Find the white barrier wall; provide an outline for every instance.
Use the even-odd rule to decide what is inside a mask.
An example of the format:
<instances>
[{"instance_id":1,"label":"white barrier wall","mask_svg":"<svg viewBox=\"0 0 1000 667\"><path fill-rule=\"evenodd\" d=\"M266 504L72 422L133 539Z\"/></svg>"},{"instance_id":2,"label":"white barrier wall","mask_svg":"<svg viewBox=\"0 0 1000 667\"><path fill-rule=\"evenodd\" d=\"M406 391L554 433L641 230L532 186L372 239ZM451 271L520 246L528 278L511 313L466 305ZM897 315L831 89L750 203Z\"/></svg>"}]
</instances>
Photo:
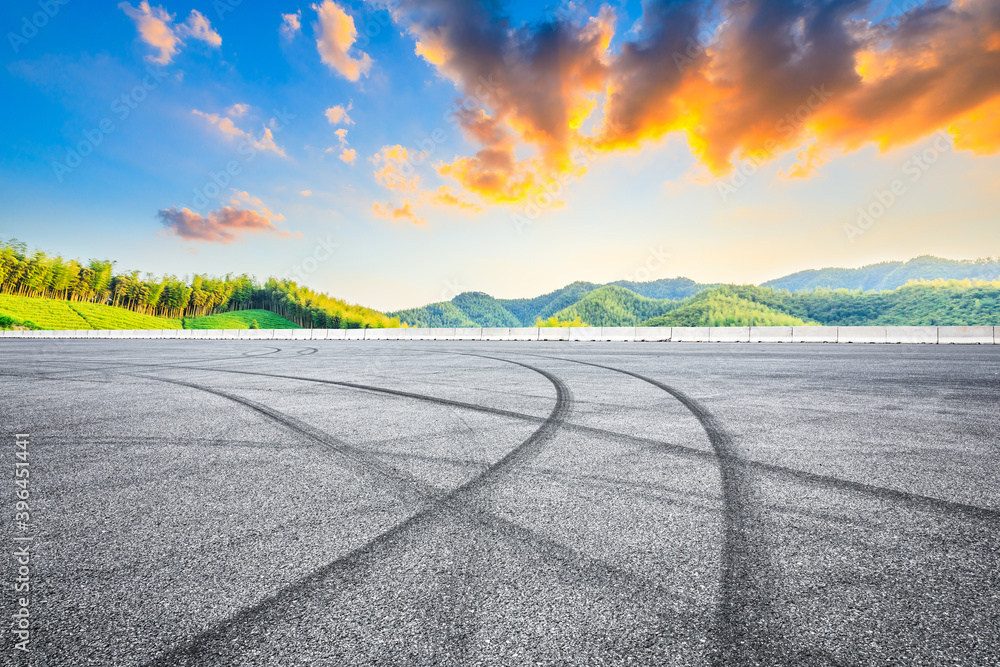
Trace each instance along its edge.
<instances>
[{"instance_id":1,"label":"white barrier wall","mask_svg":"<svg viewBox=\"0 0 1000 667\"><path fill-rule=\"evenodd\" d=\"M995 344L995 340L994 327L938 327L939 344Z\"/></svg>"},{"instance_id":2,"label":"white barrier wall","mask_svg":"<svg viewBox=\"0 0 1000 667\"><path fill-rule=\"evenodd\" d=\"M720 343L819 343L896 344L972 344L989 345L1000 344L1000 326L953 327L816 327L627 327L537 328L345 329L169 330L58 330L49 331L0 330L0 339L100 339L285 340L289 341L352 340L416 341L421 340L462 341L566 341Z\"/></svg>"}]
</instances>

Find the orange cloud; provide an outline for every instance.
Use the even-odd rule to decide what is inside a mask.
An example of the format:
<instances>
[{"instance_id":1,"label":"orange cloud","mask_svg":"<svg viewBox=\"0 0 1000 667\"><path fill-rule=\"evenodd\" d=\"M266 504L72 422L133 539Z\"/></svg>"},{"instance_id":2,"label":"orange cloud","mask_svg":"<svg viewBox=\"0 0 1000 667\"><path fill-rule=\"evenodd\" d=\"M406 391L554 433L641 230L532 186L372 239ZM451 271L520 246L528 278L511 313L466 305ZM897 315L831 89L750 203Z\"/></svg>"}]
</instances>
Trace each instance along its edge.
<instances>
[{"instance_id":1,"label":"orange cloud","mask_svg":"<svg viewBox=\"0 0 1000 667\"><path fill-rule=\"evenodd\" d=\"M345 78L353 82L357 81L369 71L372 61L368 54L357 50L357 56L352 56L351 52L357 39L357 31L353 19L345 10L332 0L325 0L321 3L312 5L318 16L316 31L319 35L317 42L317 48L322 62Z\"/></svg>"},{"instance_id":2,"label":"orange cloud","mask_svg":"<svg viewBox=\"0 0 1000 667\"><path fill-rule=\"evenodd\" d=\"M414 212L410 201L405 200L401 206L396 206L391 203L383 205L376 202L373 207L373 212L380 217L389 218L395 220L409 220L415 225L424 225L426 220Z\"/></svg>"},{"instance_id":3,"label":"orange cloud","mask_svg":"<svg viewBox=\"0 0 1000 667\"><path fill-rule=\"evenodd\" d=\"M208 19L195 9L191 11L185 23L174 25L175 17L161 7L151 6L147 0L142 0L137 7L132 7L129 2L122 2L117 5L130 18L135 22L141 40L157 52L156 55L147 56L147 60L163 65L169 64L183 45L185 37L202 41L217 49L222 43L221 36L212 28Z\"/></svg>"},{"instance_id":4,"label":"orange cloud","mask_svg":"<svg viewBox=\"0 0 1000 667\"><path fill-rule=\"evenodd\" d=\"M234 206L227 206L203 216L186 208L178 210L176 207L159 211L158 215L163 225L171 232L185 240L192 241L227 244L242 239L244 234L252 234L265 232L278 233L277 229L268 217L253 210L240 209ZM279 235L288 236L287 232Z\"/></svg>"},{"instance_id":5,"label":"orange cloud","mask_svg":"<svg viewBox=\"0 0 1000 667\"><path fill-rule=\"evenodd\" d=\"M615 15L608 7L581 21L564 14L542 23L513 28L498 4L485 0L397 0L392 17L416 39L415 51L466 96L453 118L479 147L476 152L438 165L438 173L491 203L515 203L542 196L586 169L586 161L572 159L579 148L610 152L636 148L678 134L685 136L692 152L714 176L726 174L738 159L763 163L795 149L800 160L784 176L803 179L818 171L826 157L874 143L884 150L910 143L947 126L958 148L982 154L1000 151L1000 4L993 0L953 0L949 5L926 4L885 20L858 18L863 2L776 2L772 0L717 1L711 13L697 1L647 2L634 31L613 53L608 48L615 30ZM706 16L722 17L707 24ZM525 146L535 151L524 158Z\"/></svg>"}]
</instances>

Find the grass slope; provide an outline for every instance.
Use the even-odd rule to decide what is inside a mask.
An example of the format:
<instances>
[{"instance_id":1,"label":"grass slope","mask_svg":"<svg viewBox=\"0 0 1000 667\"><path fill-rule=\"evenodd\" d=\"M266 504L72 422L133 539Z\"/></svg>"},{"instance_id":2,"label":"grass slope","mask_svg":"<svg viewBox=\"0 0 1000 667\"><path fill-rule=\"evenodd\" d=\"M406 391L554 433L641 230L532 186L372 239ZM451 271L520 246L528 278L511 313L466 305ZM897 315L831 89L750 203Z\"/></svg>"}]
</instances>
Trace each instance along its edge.
<instances>
[{"instance_id":1,"label":"grass slope","mask_svg":"<svg viewBox=\"0 0 1000 667\"><path fill-rule=\"evenodd\" d=\"M22 297L10 295L0 295L0 315L5 315L21 322L31 322L40 329L51 330L120 329L181 329L181 321L139 314L125 309L105 305L38 298Z\"/></svg>"},{"instance_id":2,"label":"grass slope","mask_svg":"<svg viewBox=\"0 0 1000 667\"><path fill-rule=\"evenodd\" d=\"M260 329L297 329L301 327L281 316L267 310L256 309L229 312L194 318L184 318L184 329L249 329L255 320Z\"/></svg>"}]
</instances>

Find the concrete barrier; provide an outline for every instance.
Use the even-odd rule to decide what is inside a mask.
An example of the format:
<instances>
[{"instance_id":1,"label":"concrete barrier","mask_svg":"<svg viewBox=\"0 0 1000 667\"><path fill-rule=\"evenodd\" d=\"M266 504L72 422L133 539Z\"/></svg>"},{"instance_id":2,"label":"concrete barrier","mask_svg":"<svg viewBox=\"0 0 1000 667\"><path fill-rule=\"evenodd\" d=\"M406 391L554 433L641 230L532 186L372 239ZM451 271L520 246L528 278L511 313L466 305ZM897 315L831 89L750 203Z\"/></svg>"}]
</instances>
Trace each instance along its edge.
<instances>
[{"instance_id":1,"label":"concrete barrier","mask_svg":"<svg viewBox=\"0 0 1000 667\"><path fill-rule=\"evenodd\" d=\"M454 331L454 340L469 341L479 341L482 337L482 328L456 328Z\"/></svg>"},{"instance_id":2,"label":"concrete barrier","mask_svg":"<svg viewBox=\"0 0 1000 667\"><path fill-rule=\"evenodd\" d=\"M293 333L298 330L291 329L273 329L271 340L294 340L295 338Z\"/></svg>"},{"instance_id":3,"label":"concrete barrier","mask_svg":"<svg viewBox=\"0 0 1000 667\"><path fill-rule=\"evenodd\" d=\"M273 334L273 330L261 329L243 329L239 331L238 339L249 340L269 340Z\"/></svg>"},{"instance_id":4,"label":"concrete barrier","mask_svg":"<svg viewBox=\"0 0 1000 667\"><path fill-rule=\"evenodd\" d=\"M670 340L674 342L710 342L710 329L707 327L673 327Z\"/></svg>"},{"instance_id":5,"label":"concrete barrier","mask_svg":"<svg viewBox=\"0 0 1000 667\"><path fill-rule=\"evenodd\" d=\"M510 333L511 329L507 328L481 328L481 340L486 341L501 341L510 339Z\"/></svg>"},{"instance_id":6,"label":"concrete barrier","mask_svg":"<svg viewBox=\"0 0 1000 667\"><path fill-rule=\"evenodd\" d=\"M818 326L796 326L792 328L792 342L825 343L838 343L838 327Z\"/></svg>"},{"instance_id":7,"label":"concrete barrier","mask_svg":"<svg viewBox=\"0 0 1000 667\"><path fill-rule=\"evenodd\" d=\"M366 337L366 332L369 330L363 329L346 329L344 340L364 340Z\"/></svg>"},{"instance_id":8,"label":"concrete barrier","mask_svg":"<svg viewBox=\"0 0 1000 667\"><path fill-rule=\"evenodd\" d=\"M995 343L994 332L994 328L986 326L977 326L975 327L939 327L938 332L938 342L941 344L989 344L991 345Z\"/></svg>"},{"instance_id":9,"label":"concrete barrier","mask_svg":"<svg viewBox=\"0 0 1000 667\"><path fill-rule=\"evenodd\" d=\"M886 328L886 342L892 344L936 344L938 341L938 327L911 327L891 326Z\"/></svg>"},{"instance_id":10,"label":"concrete barrier","mask_svg":"<svg viewBox=\"0 0 1000 667\"><path fill-rule=\"evenodd\" d=\"M291 334L291 340L312 340L312 329L302 328L304 329L292 329L288 330Z\"/></svg>"},{"instance_id":11,"label":"concrete barrier","mask_svg":"<svg viewBox=\"0 0 1000 667\"><path fill-rule=\"evenodd\" d=\"M570 327L568 333L568 340L573 341L598 341L602 340L602 328L598 327Z\"/></svg>"},{"instance_id":12,"label":"concrete barrier","mask_svg":"<svg viewBox=\"0 0 1000 667\"><path fill-rule=\"evenodd\" d=\"M406 340L429 340L432 336L432 330L428 328L420 328L415 327L411 328L404 328L399 330L401 339Z\"/></svg>"},{"instance_id":13,"label":"concrete barrier","mask_svg":"<svg viewBox=\"0 0 1000 667\"><path fill-rule=\"evenodd\" d=\"M672 327L635 327L635 340L641 342L666 342L671 340L672 336Z\"/></svg>"},{"instance_id":14,"label":"concrete barrier","mask_svg":"<svg viewBox=\"0 0 1000 667\"><path fill-rule=\"evenodd\" d=\"M636 327L601 327L600 340L612 342L632 342L636 340Z\"/></svg>"},{"instance_id":15,"label":"concrete barrier","mask_svg":"<svg viewBox=\"0 0 1000 667\"><path fill-rule=\"evenodd\" d=\"M568 341L570 338L570 327L542 327L538 329L538 336L537 340L544 341Z\"/></svg>"},{"instance_id":16,"label":"concrete barrier","mask_svg":"<svg viewBox=\"0 0 1000 667\"><path fill-rule=\"evenodd\" d=\"M520 341L535 341L539 340L539 328L510 328L508 331L508 338L505 340Z\"/></svg>"},{"instance_id":17,"label":"concrete barrier","mask_svg":"<svg viewBox=\"0 0 1000 667\"><path fill-rule=\"evenodd\" d=\"M854 343L873 344L886 343L887 339L887 331L886 327L871 326L852 326L848 327L838 327L838 343Z\"/></svg>"},{"instance_id":18,"label":"concrete barrier","mask_svg":"<svg viewBox=\"0 0 1000 667\"><path fill-rule=\"evenodd\" d=\"M326 340L346 340L346 329L331 329L326 331Z\"/></svg>"},{"instance_id":19,"label":"concrete barrier","mask_svg":"<svg viewBox=\"0 0 1000 667\"><path fill-rule=\"evenodd\" d=\"M731 342L748 343L750 340L750 327L714 327L709 329L709 340L712 342Z\"/></svg>"},{"instance_id":20,"label":"concrete barrier","mask_svg":"<svg viewBox=\"0 0 1000 667\"><path fill-rule=\"evenodd\" d=\"M793 342L793 327L750 327L749 342L788 343Z\"/></svg>"},{"instance_id":21,"label":"concrete barrier","mask_svg":"<svg viewBox=\"0 0 1000 667\"><path fill-rule=\"evenodd\" d=\"M238 338L239 334L239 330L233 329L228 330L221 330L221 340L233 340Z\"/></svg>"}]
</instances>

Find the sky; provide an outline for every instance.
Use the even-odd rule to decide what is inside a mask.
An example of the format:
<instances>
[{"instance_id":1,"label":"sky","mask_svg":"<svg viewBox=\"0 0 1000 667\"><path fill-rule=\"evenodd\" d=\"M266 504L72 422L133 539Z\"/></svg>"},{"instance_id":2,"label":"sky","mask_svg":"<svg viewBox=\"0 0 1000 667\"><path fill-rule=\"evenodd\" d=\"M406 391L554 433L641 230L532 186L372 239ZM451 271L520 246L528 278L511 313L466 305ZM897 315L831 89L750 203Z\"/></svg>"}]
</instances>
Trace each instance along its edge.
<instances>
[{"instance_id":1,"label":"sky","mask_svg":"<svg viewBox=\"0 0 1000 667\"><path fill-rule=\"evenodd\" d=\"M960 259L1000 255L1000 9L997 0L659 0L606 2L465 0L327 0L310 2L13 0L0 9L5 36L0 48L0 235L64 257L113 259L118 269L176 275L245 273L291 279L336 297L384 310L418 306L474 289L505 298L536 296L574 281L652 280L682 276L703 282L758 283L802 269L865 264L929 254Z\"/></svg>"}]
</instances>

